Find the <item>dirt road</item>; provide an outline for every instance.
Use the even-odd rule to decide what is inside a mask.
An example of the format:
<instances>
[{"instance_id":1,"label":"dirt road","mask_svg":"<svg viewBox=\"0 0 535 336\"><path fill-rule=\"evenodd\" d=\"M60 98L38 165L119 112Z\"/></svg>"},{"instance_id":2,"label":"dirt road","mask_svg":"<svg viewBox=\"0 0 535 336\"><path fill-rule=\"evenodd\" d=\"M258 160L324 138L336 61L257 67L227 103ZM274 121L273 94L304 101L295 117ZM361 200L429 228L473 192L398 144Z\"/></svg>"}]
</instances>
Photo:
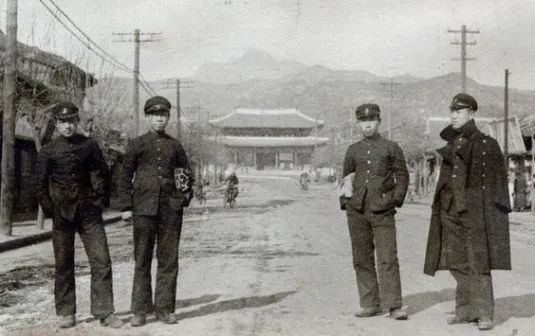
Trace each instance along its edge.
<instances>
[{"instance_id":1,"label":"dirt road","mask_svg":"<svg viewBox=\"0 0 535 336\"><path fill-rule=\"evenodd\" d=\"M422 274L423 257L428 229L429 206L408 204L398 211L398 244L405 308L410 315L409 321L394 321L384 316L358 320L353 314L358 307L358 298L344 213L338 210L338 202L333 186L314 185L307 191L300 190L292 179L242 178L243 185L236 209L223 209L221 199L212 199L202 206L195 204L188 212L180 248L180 268L177 309L178 325L168 326L151 320L146 326L132 329L128 324L120 330L103 329L89 317L89 278L84 253L76 253L79 264L77 283L79 323L76 328L58 332L62 335L195 335L203 336L296 335L480 335L473 325L447 326L445 320L453 310L454 280L444 271L433 278ZM52 266L51 242L0 255L1 291L0 323L6 335L56 335L53 327ZM514 229L512 237L514 272L494 272L496 303L496 328L486 335L532 335L535 330L535 260L534 239L523 230ZM127 322L131 316L129 310L133 265L131 259L131 225L122 222L107 228L114 265L114 286L116 311Z\"/></svg>"}]
</instances>

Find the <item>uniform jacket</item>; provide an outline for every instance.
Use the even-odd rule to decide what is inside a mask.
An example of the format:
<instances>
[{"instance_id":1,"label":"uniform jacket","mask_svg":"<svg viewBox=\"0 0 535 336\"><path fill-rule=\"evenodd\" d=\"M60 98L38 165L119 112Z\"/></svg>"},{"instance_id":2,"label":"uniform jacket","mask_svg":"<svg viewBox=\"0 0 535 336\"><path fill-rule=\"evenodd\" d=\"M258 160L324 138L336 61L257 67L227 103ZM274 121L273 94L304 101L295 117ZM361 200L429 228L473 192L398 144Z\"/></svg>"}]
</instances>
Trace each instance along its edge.
<instances>
[{"instance_id":1,"label":"uniform jacket","mask_svg":"<svg viewBox=\"0 0 535 336\"><path fill-rule=\"evenodd\" d=\"M511 264L508 213L511 209L508 192L507 172L506 172L502 153L496 140L478 130L474 122L470 121L462 128L463 136L466 141L457 149L456 153L467 167L467 174L464 183L465 196L462 208L465 216L471 224L467 231L467 238L475 256L477 271L481 273L486 273L493 269L510 270ZM458 253L466 254L466 251L450 251L442 247L441 200L441 190L452 175L452 141L458 135L450 125L440 133L441 138L449 143L446 146L437 150L443 159L438 182L435 192L426 253L424 269L424 274L433 275L438 270L449 269L456 266L456 260L462 260L462 256L458 257Z\"/></svg>"},{"instance_id":2,"label":"uniform jacket","mask_svg":"<svg viewBox=\"0 0 535 336\"><path fill-rule=\"evenodd\" d=\"M347 206L354 210L362 211L364 198L368 203L371 211L378 212L402 206L407 192L409 181L409 176L403 153L397 143L383 138L379 134L370 138L366 138L349 146L344 159L343 178L354 172L352 198L340 197L341 209L346 210Z\"/></svg>"},{"instance_id":3,"label":"uniform jacket","mask_svg":"<svg viewBox=\"0 0 535 336\"><path fill-rule=\"evenodd\" d=\"M187 196L176 188L174 177L174 168L183 168L190 169L189 161L183 148L179 141L166 134L149 131L149 132L131 140L127 147L123 163L123 168L119 183L119 193L123 211L133 210L135 215L153 216L158 214L158 205L161 198L165 199L175 211L181 210L188 203Z\"/></svg>"},{"instance_id":4,"label":"uniform jacket","mask_svg":"<svg viewBox=\"0 0 535 336\"><path fill-rule=\"evenodd\" d=\"M101 209L109 205L111 179L109 170L98 144L92 139L79 134L68 138L61 136L53 140L42 148L38 154L36 166L36 191L38 200L47 216L57 215L73 221L78 204L83 201L87 201Z\"/></svg>"}]
</instances>

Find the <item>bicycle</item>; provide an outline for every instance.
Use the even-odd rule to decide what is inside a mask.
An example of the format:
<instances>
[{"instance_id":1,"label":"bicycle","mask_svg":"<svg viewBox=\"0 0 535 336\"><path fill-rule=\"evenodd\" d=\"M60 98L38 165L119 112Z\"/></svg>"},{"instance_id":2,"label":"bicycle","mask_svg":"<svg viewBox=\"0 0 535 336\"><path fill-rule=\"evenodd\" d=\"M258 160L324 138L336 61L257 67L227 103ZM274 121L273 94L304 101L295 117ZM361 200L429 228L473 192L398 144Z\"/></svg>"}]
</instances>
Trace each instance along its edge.
<instances>
[{"instance_id":1,"label":"bicycle","mask_svg":"<svg viewBox=\"0 0 535 336\"><path fill-rule=\"evenodd\" d=\"M233 187L224 193L224 208L226 208L227 204L228 204L230 208L233 208L236 204L236 199L238 195L238 189L237 187Z\"/></svg>"}]
</instances>

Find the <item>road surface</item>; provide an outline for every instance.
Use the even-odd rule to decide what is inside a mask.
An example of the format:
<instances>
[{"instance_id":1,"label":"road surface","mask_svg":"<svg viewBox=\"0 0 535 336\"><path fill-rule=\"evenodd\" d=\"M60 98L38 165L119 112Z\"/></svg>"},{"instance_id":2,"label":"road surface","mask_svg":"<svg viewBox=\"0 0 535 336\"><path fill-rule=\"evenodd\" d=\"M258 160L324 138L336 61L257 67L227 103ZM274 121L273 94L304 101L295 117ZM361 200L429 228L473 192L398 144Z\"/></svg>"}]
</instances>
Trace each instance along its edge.
<instances>
[{"instance_id":1,"label":"road surface","mask_svg":"<svg viewBox=\"0 0 535 336\"><path fill-rule=\"evenodd\" d=\"M454 309L454 281L445 271L432 278L422 273L430 210L428 205L406 204L397 214L398 247L405 309L410 315L408 321L393 321L385 315L360 320L353 315L359 307L345 214L340 211L334 186L312 184L308 191L299 190L295 179L240 177L242 189L236 209L223 209L221 198L209 199L205 206L194 203L187 213L180 249L180 266L177 309L178 324L169 326L150 319L146 326L134 329L127 324L120 330L103 329L89 315L89 278L85 255L79 246L77 253L77 292L79 324L73 329L58 332L62 335L197 335L201 336L304 335L320 336L339 335L481 335L474 325L448 325L444 322ZM0 325L5 335L55 335L53 294L53 262L51 242L0 254L0 300ZM496 328L485 335L535 335L535 240L532 229L514 225L512 235L513 272L493 272L496 299L495 316ZM128 322L133 267L130 223L120 222L107 227L113 261L115 304L118 315Z\"/></svg>"}]
</instances>

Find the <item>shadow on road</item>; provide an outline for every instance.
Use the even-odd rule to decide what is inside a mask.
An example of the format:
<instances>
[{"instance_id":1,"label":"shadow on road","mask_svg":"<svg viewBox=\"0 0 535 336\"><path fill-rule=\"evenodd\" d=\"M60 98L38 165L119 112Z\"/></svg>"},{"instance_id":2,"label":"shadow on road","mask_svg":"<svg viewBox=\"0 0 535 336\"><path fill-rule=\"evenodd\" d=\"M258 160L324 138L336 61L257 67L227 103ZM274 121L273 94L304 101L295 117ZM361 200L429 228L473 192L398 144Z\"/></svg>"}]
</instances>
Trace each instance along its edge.
<instances>
[{"instance_id":1,"label":"shadow on road","mask_svg":"<svg viewBox=\"0 0 535 336\"><path fill-rule=\"evenodd\" d=\"M190 307L192 306L206 304L217 300L222 295L218 294L206 294L208 295L203 295L199 297L186 299L177 300L176 303L176 307L177 309ZM125 311L116 313L119 316L123 316L131 314L131 312L129 311Z\"/></svg>"},{"instance_id":2,"label":"shadow on road","mask_svg":"<svg viewBox=\"0 0 535 336\"><path fill-rule=\"evenodd\" d=\"M529 318L535 316L535 293L513 296L495 299L495 308L494 310L495 314L494 319L495 325L499 325L514 317L517 318Z\"/></svg>"},{"instance_id":3,"label":"shadow on road","mask_svg":"<svg viewBox=\"0 0 535 336\"><path fill-rule=\"evenodd\" d=\"M442 302L455 300L455 289L450 288L439 291L429 292L424 292L408 295L403 298L403 304L408 306L407 309L407 313L410 315L416 314Z\"/></svg>"},{"instance_id":4,"label":"shadow on road","mask_svg":"<svg viewBox=\"0 0 535 336\"><path fill-rule=\"evenodd\" d=\"M237 212L252 212L256 214L262 214L267 212L275 208L286 206L292 204L296 200L288 199L283 199L271 200L271 201L253 204L239 204L240 199L238 199L236 207L232 209L226 208L222 204L212 205L198 205L187 209L186 212L187 215L200 215L206 212L230 212L228 211Z\"/></svg>"},{"instance_id":5,"label":"shadow on road","mask_svg":"<svg viewBox=\"0 0 535 336\"><path fill-rule=\"evenodd\" d=\"M295 291L288 291L286 292L282 292L266 296L255 296L223 301L209 304L191 311L175 314L179 321L180 320L197 317L229 311L251 308L258 308L270 305L281 301L287 297L298 292Z\"/></svg>"},{"instance_id":6,"label":"shadow on road","mask_svg":"<svg viewBox=\"0 0 535 336\"><path fill-rule=\"evenodd\" d=\"M265 296L255 296L210 303L218 299L221 295L215 294L205 295L195 298L181 300L177 300L176 305L176 309L185 308L197 305L207 304L206 305L191 311L174 314L178 320L204 316L228 311L252 308L258 308L270 305L281 301L290 295L297 293L297 291L287 291ZM130 311L125 311L116 313L124 322L129 320ZM156 318L153 316L147 318L147 323L155 322ZM90 322L94 321L94 318L90 317L82 321L85 322Z\"/></svg>"},{"instance_id":7,"label":"shadow on road","mask_svg":"<svg viewBox=\"0 0 535 336\"><path fill-rule=\"evenodd\" d=\"M530 318L535 316L535 293L499 298L495 299L494 318L494 322L495 326L501 325L511 318ZM447 301L455 301L455 289L449 288L441 291L433 292L425 292L408 295L402 299L405 306L407 304L407 314L412 315L421 312L437 304ZM454 309L454 303L452 303L452 312Z\"/></svg>"},{"instance_id":8,"label":"shadow on road","mask_svg":"<svg viewBox=\"0 0 535 336\"><path fill-rule=\"evenodd\" d=\"M176 303L176 307L177 309L189 307L196 305L206 304L215 301L221 297L221 295L217 294L207 294L209 295L205 295L195 298L181 300L177 300Z\"/></svg>"}]
</instances>

